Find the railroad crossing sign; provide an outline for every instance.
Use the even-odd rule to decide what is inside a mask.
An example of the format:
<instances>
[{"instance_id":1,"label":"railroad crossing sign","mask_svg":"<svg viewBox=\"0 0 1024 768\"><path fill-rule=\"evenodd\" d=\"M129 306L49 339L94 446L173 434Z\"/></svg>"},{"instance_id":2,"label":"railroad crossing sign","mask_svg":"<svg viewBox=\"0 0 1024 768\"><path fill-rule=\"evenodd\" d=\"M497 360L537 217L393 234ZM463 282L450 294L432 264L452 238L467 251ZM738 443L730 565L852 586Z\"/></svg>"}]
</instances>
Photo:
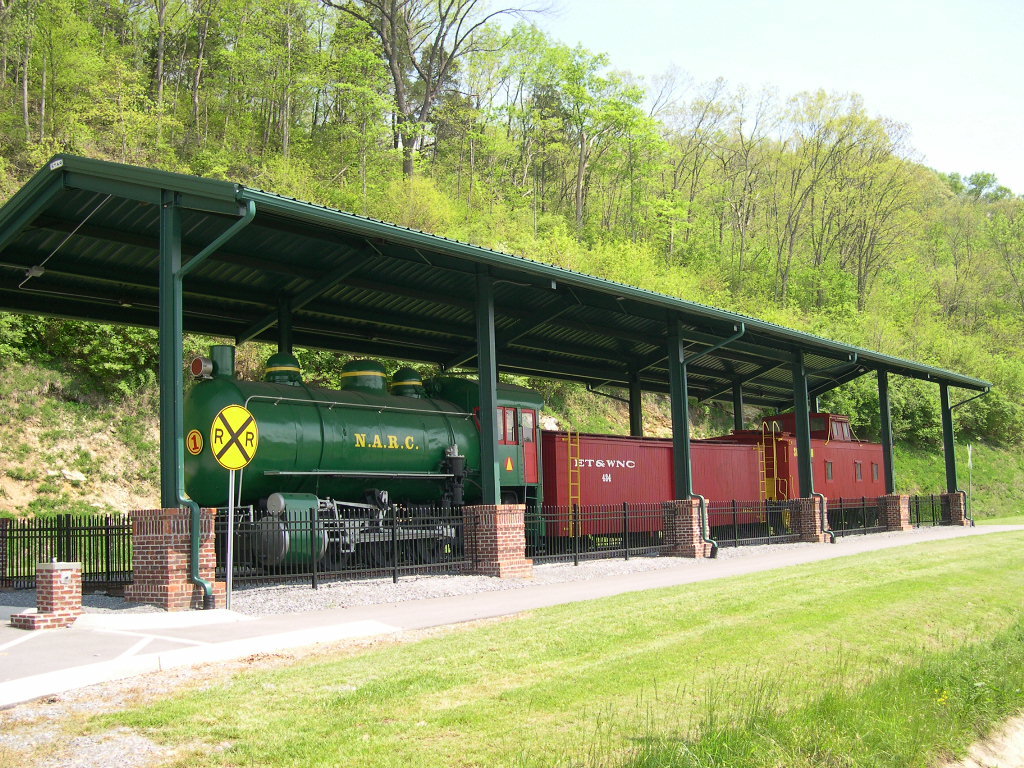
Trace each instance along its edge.
<instances>
[{"instance_id":1,"label":"railroad crossing sign","mask_svg":"<svg viewBox=\"0 0 1024 768\"><path fill-rule=\"evenodd\" d=\"M252 414L241 405L229 405L220 411L214 419L210 433L210 446L214 457L221 466L229 470L238 470L248 465L254 457L258 446L259 432L257 424Z\"/></svg>"}]
</instances>

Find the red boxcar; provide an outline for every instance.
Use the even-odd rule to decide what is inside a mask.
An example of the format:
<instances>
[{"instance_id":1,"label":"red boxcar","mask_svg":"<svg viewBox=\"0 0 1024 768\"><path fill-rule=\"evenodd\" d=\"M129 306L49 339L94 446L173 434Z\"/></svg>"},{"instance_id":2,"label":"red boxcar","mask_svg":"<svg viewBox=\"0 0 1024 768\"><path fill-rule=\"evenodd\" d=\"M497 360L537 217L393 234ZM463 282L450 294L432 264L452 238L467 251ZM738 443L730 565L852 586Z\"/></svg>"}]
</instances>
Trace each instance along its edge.
<instances>
[{"instance_id":1,"label":"red boxcar","mask_svg":"<svg viewBox=\"0 0 1024 768\"><path fill-rule=\"evenodd\" d=\"M542 431L544 504L567 508L575 502L582 507L653 503L675 499L672 440L666 439L584 434ZM783 500L799 496L796 440L792 413L765 420L762 430L739 431L727 436L690 442L694 491L711 501ZM811 414L812 462L816 490L831 498L875 497L885 494L881 445L854 440L847 417L833 414ZM610 514L607 519L586 518L581 524L584 534L622 533L620 518ZM659 514L635 518L636 532L652 532L662 529ZM572 531L567 511L563 518L549 524L548 535L565 536ZM761 513L751 511L749 520L710 516L709 525L759 522ZM574 494L573 481L578 482L578 491ZM569 442L578 438L578 448Z\"/></svg>"},{"instance_id":2,"label":"red boxcar","mask_svg":"<svg viewBox=\"0 0 1024 768\"><path fill-rule=\"evenodd\" d=\"M667 439L580 434L578 454L570 463L569 435L564 432L543 431L542 438L544 481L544 504L565 507L577 502L581 507L619 505L624 502L641 504L654 503L675 499L672 441ZM695 491L710 499L733 499L752 500L760 498L759 457L757 446L697 440L690 442ZM589 535L622 532L619 516L609 515L606 520L588 519L582 530ZM638 516L633 524L636 532L660 531L662 526L660 515ZM567 513L548 535L569 535L570 523ZM570 466L578 468L579 494L574 500L570 485Z\"/></svg>"}]
</instances>

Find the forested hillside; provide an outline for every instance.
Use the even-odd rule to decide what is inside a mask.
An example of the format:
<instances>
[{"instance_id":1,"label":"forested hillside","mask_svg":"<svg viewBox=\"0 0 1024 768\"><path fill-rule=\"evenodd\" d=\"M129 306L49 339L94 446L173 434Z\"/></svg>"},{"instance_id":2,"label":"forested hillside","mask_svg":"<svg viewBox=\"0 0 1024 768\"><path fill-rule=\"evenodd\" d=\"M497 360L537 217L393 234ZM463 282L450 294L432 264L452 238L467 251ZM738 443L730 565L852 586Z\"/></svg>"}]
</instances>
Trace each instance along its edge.
<instances>
[{"instance_id":1,"label":"forested hillside","mask_svg":"<svg viewBox=\"0 0 1024 768\"><path fill-rule=\"evenodd\" d=\"M996 391L957 412L960 435L999 444L1019 443L1024 426L1024 360L1024 202L978 169L930 169L918 161L909 127L869 114L859 97L850 94L749 92L722 82L698 83L677 72L649 82L620 71L603 54L550 39L531 25L531 14L493 16L475 0L457 0L443 17L427 0L368 0L328 4L307 0L0 0L0 197L7 198L55 152L66 152L233 180L745 313L855 344L990 379ZM44 357L123 395L151 380L156 350L149 332L126 329L104 334L64 322L0 316L0 358ZM934 442L938 425L937 386L899 380L893 391L896 429L902 440ZM863 433L876 428L874 379L870 376L826 397L827 406L851 413Z\"/></svg>"}]
</instances>

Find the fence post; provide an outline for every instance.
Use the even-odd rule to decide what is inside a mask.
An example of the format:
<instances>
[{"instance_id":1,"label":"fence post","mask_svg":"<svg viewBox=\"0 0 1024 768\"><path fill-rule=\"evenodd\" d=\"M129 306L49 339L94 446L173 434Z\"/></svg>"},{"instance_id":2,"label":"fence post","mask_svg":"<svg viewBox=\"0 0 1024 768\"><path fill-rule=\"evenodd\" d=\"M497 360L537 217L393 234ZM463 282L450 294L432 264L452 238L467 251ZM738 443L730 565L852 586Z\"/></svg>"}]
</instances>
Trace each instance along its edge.
<instances>
[{"instance_id":1,"label":"fence post","mask_svg":"<svg viewBox=\"0 0 1024 768\"><path fill-rule=\"evenodd\" d=\"M319 547L318 502L312 509L311 523L312 527L310 534L311 572L311 587L314 591L318 589L318 563L319 559L318 554Z\"/></svg>"},{"instance_id":2,"label":"fence post","mask_svg":"<svg viewBox=\"0 0 1024 768\"><path fill-rule=\"evenodd\" d=\"M573 504L572 507L573 529L573 554L574 566L579 566L579 516L579 504Z\"/></svg>"},{"instance_id":3,"label":"fence post","mask_svg":"<svg viewBox=\"0 0 1024 768\"><path fill-rule=\"evenodd\" d=\"M629 520L629 506L627 502L623 502L623 543L625 552L624 559L628 561L630 559L629 550L629 542L628 538L629 534L629 528L628 524Z\"/></svg>"},{"instance_id":4,"label":"fence post","mask_svg":"<svg viewBox=\"0 0 1024 768\"><path fill-rule=\"evenodd\" d=\"M398 579L398 525L397 510L392 509L391 543L392 567L392 577L393 583L397 583Z\"/></svg>"}]
</instances>

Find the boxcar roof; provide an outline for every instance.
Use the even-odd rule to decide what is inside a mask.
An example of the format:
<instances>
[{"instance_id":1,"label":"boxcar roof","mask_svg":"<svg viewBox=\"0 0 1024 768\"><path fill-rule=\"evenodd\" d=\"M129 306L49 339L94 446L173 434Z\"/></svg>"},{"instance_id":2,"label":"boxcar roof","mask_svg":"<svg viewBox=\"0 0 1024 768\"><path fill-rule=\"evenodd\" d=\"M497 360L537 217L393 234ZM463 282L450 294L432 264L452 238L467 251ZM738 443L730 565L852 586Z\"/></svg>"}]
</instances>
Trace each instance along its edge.
<instances>
[{"instance_id":1,"label":"boxcar roof","mask_svg":"<svg viewBox=\"0 0 1024 768\"><path fill-rule=\"evenodd\" d=\"M0 310L151 327L158 326L159 210L168 193L182 210L183 258L186 263L235 223L251 203L256 217L184 278L184 328L188 331L236 338L274 341L278 305L283 298L291 304L295 345L437 364L445 368L475 366L475 292L478 271L488 269L494 281L497 358L500 371L581 381L593 385L625 386L635 374L646 391L668 391L667 337L678 322L686 350L690 394L700 399L730 399L734 382L742 382L746 403L783 408L793 403L791 359L795 350L804 351L812 397L874 369L974 390L988 389L987 381L838 342L694 302L232 183L58 154L0 209ZM744 335L718 350L713 347L742 330Z\"/></svg>"}]
</instances>

